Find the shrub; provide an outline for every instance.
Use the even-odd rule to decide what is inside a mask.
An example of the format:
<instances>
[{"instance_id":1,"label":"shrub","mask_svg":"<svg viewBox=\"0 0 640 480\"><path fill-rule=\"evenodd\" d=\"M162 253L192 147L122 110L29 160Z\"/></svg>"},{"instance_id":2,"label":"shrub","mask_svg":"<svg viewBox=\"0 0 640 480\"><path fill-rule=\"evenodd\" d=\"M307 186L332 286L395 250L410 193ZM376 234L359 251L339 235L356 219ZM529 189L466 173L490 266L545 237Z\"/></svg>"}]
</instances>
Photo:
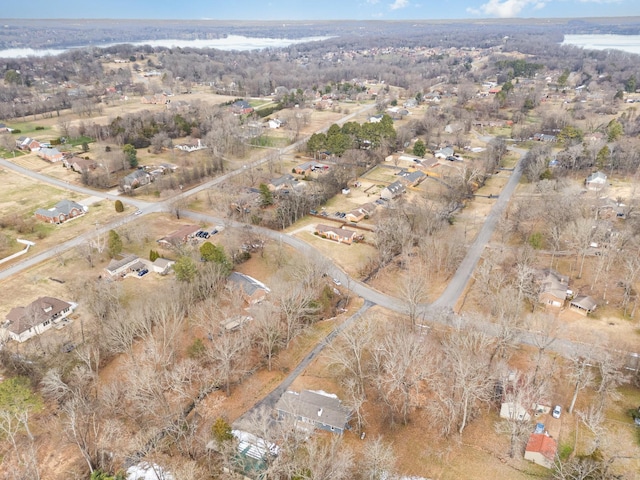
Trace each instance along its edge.
<instances>
[{"instance_id":1,"label":"shrub","mask_svg":"<svg viewBox=\"0 0 640 480\"><path fill-rule=\"evenodd\" d=\"M43 130L46 128L42 126L35 126L35 129L36 131Z\"/></svg>"},{"instance_id":2,"label":"shrub","mask_svg":"<svg viewBox=\"0 0 640 480\"><path fill-rule=\"evenodd\" d=\"M22 133L21 129L13 129L12 133L14 134L18 134Z\"/></svg>"},{"instance_id":3,"label":"shrub","mask_svg":"<svg viewBox=\"0 0 640 480\"><path fill-rule=\"evenodd\" d=\"M122 213L124 210L124 206L122 201L118 199L118 200L115 201L115 211L119 213Z\"/></svg>"},{"instance_id":4,"label":"shrub","mask_svg":"<svg viewBox=\"0 0 640 480\"><path fill-rule=\"evenodd\" d=\"M187 353L190 358L198 358L202 356L205 352L205 346L203 342L200 338L196 338L192 344L187 348Z\"/></svg>"}]
</instances>

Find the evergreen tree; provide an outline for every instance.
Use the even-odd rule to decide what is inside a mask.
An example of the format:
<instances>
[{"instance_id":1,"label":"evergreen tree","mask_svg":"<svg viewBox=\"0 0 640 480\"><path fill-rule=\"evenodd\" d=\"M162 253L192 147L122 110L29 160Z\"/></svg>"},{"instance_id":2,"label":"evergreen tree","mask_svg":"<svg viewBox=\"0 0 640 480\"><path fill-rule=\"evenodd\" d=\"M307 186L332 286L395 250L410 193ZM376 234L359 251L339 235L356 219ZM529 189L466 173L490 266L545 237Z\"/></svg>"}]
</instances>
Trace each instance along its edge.
<instances>
[{"instance_id":1,"label":"evergreen tree","mask_svg":"<svg viewBox=\"0 0 640 480\"><path fill-rule=\"evenodd\" d=\"M110 258L114 258L122 252L123 244L121 239L118 233L114 230L109 230L108 247L108 251Z\"/></svg>"}]
</instances>

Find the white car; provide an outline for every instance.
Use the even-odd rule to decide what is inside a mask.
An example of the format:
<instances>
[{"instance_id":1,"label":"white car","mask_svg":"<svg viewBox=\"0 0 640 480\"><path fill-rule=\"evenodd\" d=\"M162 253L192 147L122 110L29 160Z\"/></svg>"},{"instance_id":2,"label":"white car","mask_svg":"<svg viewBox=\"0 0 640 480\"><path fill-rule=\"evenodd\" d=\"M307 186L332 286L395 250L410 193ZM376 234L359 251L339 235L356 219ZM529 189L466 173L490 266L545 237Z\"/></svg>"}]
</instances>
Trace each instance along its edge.
<instances>
[{"instance_id":1,"label":"white car","mask_svg":"<svg viewBox=\"0 0 640 480\"><path fill-rule=\"evenodd\" d=\"M338 286L342 285L341 284L340 280L339 280L335 278L333 278L333 283Z\"/></svg>"},{"instance_id":2,"label":"white car","mask_svg":"<svg viewBox=\"0 0 640 480\"><path fill-rule=\"evenodd\" d=\"M561 410L561 406L557 405L556 405L553 410L552 413L552 417L557 419L560 418L562 409Z\"/></svg>"}]
</instances>

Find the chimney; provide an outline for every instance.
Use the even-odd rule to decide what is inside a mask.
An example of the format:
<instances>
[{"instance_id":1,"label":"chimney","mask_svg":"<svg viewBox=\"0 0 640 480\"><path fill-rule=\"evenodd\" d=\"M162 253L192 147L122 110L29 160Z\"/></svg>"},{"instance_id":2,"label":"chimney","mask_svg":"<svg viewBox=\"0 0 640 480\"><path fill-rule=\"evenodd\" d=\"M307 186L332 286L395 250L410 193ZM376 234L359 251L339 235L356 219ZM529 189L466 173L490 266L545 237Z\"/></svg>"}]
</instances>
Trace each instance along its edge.
<instances>
[{"instance_id":1,"label":"chimney","mask_svg":"<svg viewBox=\"0 0 640 480\"><path fill-rule=\"evenodd\" d=\"M317 410L319 411L318 412L317 414L319 418L322 415L323 411L323 409L321 408Z\"/></svg>"}]
</instances>

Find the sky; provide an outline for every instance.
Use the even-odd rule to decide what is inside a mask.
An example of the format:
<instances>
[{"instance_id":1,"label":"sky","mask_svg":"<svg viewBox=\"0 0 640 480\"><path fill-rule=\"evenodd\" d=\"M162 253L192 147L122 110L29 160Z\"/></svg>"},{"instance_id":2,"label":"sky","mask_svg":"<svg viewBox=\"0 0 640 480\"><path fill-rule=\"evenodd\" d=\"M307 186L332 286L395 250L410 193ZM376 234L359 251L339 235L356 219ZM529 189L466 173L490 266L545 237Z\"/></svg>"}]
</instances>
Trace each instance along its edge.
<instances>
[{"instance_id":1,"label":"sky","mask_svg":"<svg viewBox=\"0 0 640 480\"><path fill-rule=\"evenodd\" d=\"M559 18L584 17L640 16L640 0L320 0L189 0L180 2L172 0L29 0L27 9L21 2L7 0L0 11L1 18L61 18L188 19L237 20L407 20L495 18Z\"/></svg>"}]
</instances>

